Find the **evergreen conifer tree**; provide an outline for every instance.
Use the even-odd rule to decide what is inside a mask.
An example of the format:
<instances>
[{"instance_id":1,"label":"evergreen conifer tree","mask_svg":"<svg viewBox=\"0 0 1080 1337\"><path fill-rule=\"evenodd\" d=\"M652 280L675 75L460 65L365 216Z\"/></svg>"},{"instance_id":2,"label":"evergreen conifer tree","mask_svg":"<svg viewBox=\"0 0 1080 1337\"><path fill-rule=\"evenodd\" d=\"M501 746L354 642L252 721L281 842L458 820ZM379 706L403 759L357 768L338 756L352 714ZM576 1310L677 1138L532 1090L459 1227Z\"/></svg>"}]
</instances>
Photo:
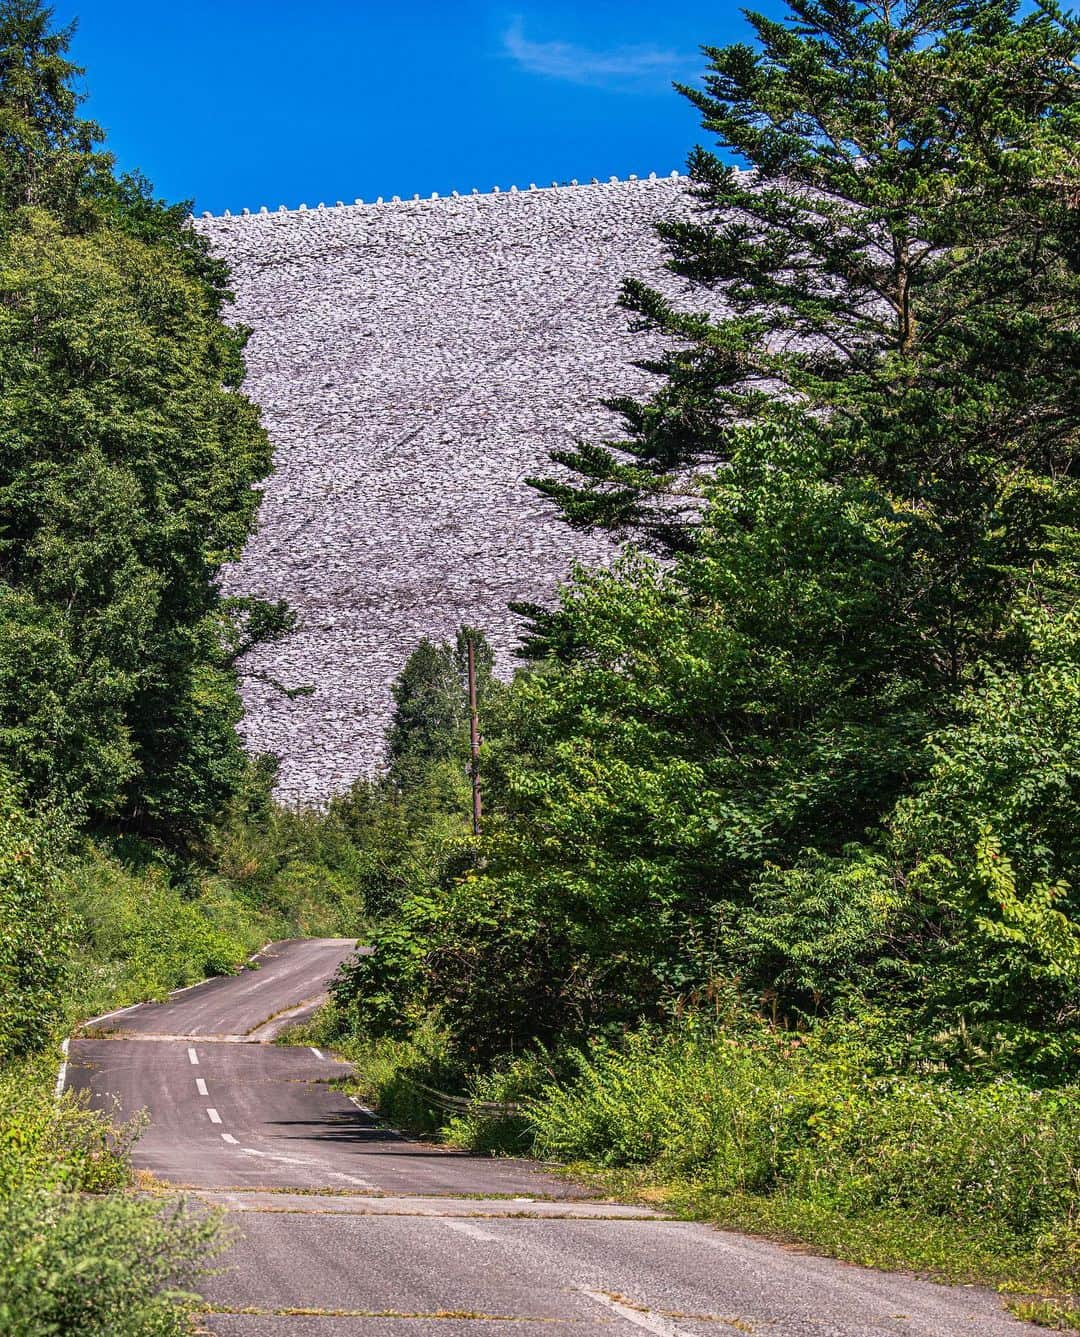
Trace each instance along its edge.
<instances>
[{"instance_id":1,"label":"evergreen conifer tree","mask_svg":"<svg viewBox=\"0 0 1080 1337\"><path fill-rule=\"evenodd\" d=\"M669 552L692 544L701 502L692 478L724 464L744 423L773 423L820 455L826 477L861 477L883 494L886 517L905 533L896 573L898 614L919 624L934 689L955 687L972 660L996 645L1011 596L1035 584L1068 595L1048 574L1074 540L1075 492L1067 483L1077 442L1080 401L1078 77L1080 26L1049 3L1021 16L1016 0L874 0L793 0L786 22L750 15L758 43L706 49L710 64L702 89L683 88L726 154L751 165L748 175L700 147L690 158L698 216L660 226L672 269L710 297L720 316L688 311L636 280L626 282L622 300L644 326L670 337L669 351L650 366L664 378L652 400L613 400L629 428L626 439L553 453L574 477L537 482L576 526L606 526ZM558 629L542 616L530 649L561 644Z\"/></svg>"},{"instance_id":2,"label":"evergreen conifer tree","mask_svg":"<svg viewBox=\"0 0 1080 1337\"><path fill-rule=\"evenodd\" d=\"M483 632L467 626L460 627L454 643L435 643L425 637L410 655L392 688L395 708L388 739L389 779L392 785L405 789L415 786L429 768L448 759L464 763L468 744L466 644L471 638L476 651L478 699L482 706L492 683L493 654Z\"/></svg>"},{"instance_id":3,"label":"evergreen conifer tree","mask_svg":"<svg viewBox=\"0 0 1080 1337\"><path fill-rule=\"evenodd\" d=\"M104 132L92 121L80 118L77 111L84 98L75 85L85 71L67 58L75 24L59 29L53 26L53 11L38 0L5 0L0 7L0 203L7 211L22 205L45 207L67 219L74 213L91 174L110 170L112 157L98 150Z\"/></svg>"}]
</instances>

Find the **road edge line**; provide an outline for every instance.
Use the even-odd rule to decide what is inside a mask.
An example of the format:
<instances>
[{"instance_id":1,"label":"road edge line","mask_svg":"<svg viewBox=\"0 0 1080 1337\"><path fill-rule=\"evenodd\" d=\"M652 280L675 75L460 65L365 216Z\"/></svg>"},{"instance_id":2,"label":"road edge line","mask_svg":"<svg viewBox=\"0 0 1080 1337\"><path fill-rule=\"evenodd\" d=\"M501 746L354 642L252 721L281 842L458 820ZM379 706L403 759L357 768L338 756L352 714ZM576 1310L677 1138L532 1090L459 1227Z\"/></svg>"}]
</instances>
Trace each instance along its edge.
<instances>
[{"instance_id":1,"label":"road edge line","mask_svg":"<svg viewBox=\"0 0 1080 1337\"><path fill-rule=\"evenodd\" d=\"M62 1056L54 1091L54 1099L58 1101L63 1095L65 1088L70 1047L70 1037L63 1039L60 1047Z\"/></svg>"},{"instance_id":2,"label":"road edge line","mask_svg":"<svg viewBox=\"0 0 1080 1337\"><path fill-rule=\"evenodd\" d=\"M653 1334L657 1337L693 1337L692 1333L685 1329L679 1327L664 1316L649 1309L640 1309L610 1295L581 1285L574 1288L594 1302L605 1307L626 1321Z\"/></svg>"}]
</instances>

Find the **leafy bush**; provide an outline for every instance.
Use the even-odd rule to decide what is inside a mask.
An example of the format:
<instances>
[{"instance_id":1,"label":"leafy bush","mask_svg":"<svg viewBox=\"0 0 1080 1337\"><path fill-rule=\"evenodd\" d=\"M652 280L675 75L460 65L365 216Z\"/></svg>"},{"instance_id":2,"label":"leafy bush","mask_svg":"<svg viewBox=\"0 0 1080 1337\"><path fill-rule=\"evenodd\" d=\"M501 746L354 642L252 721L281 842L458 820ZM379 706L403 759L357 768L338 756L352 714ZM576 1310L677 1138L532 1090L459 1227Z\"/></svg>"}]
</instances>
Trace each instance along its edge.
<instances>
[{"instance_id":1,"label":"leafy bush","mask_svg":"<svg viewBox=\"0 0 1080 1337\"><path fill-rule=\"evenodd\" d=\"M47 1053L0 1066L0 1196L23 1190L49 1189L85 1193L101 1193L127 1186L131 1177L126 1152L142 1127L138 1118L115 1126L106 1113L89 1109L85 1099L69 1091L59 1100L54 1100L55 1059Z\"/></svg>"},{"instance_id":2,"label":"leafy bush","mask_svg":"<svg viewBox=\"0 0 1080 1337\"><path fill-rule=\"evenodd\" d=\"M559 1062L559 1057L540 1049L503 1061L490 1071L473 1074L468 1080L465 1094L471 1102L467 1108L450 1116L444 1130L446 1138L454 1144L467 1147L475 1153L521 1155L533 1147L533 1130L525 1109L526 1102L537 1095L558 1076L567 1065Z\"/></svg>"},{"instance_id":3,"label":"leafy bush","mask_svg":"<svg viewBox=\"0 0 1080 1337\"><path fill-rule=\"evenodd\" d=\"M760 1025L749 1034L703 1033L689 1023L668 1034L648 1028L629 1034L622 1045L598 1043L576 1055L577 1075L565 1082L551 1085L528 1105L539 1153L561 1159L583 1159L610 1166L651 1165L664 1177L706 1175L715 1187L756 1190L768 1187L779 1172L783 1148L784 1111L799 1065L782 1061L780 1050L792 1041Z\"/></svg>"},{"instance_id":4,"label":"leafy bush","mask_svg":"<svg viewBox=\"0 0 1080 1337\"><path fill-rule=\"evenodd\" d=\"M127 1153L142 1124L137 1119L115 1127L106 1112L90 1110L85 1101L68 1092L60 1101L53 1100L54 1062L45 1055L0 1067L0 1330L8 1337L53 1337L60 1333L98 1334L102 1337L176 1337L187 1333L188 1300L175 1287L189 1285L214 1249L218 1221L211 1214L191 1215L182 1204L122 1194L133 1179Z\"/></svg>"},{"instance_id":5,"label":"leafy bush","mask_svg":"<svg viewBox=\"0 0 1080 1337\"><path fill-rule=\"evenodd\" d=\"M361 922L363 916L365 860L350 826L343 820L334 804L327 812L313 808L289 809L274 802L271 793L276 767L271 757L252 761L243 791L221 816L210 845L208 862L249 914L260 914L289 924L301 934L336 933Z\"/></svg>"},{"instance_id":6,"label":"leafy bush","mask_svg":"<svg viewBox=\"0 0 1080 1337\"><path fill-rule=\"evenodd\" d=\"M714 1195L748 1194L798 1203L859 1218L885 1210L977 1231L998 1248L1039 1258L1060 1283L1080 1287L1080 1224L1075 1215L1080 1193L1080 1088L1039 1089L1010 1078L960 1087L941 1075L918 1075L890 1069L885 1046L871 1024L791 1034L751 1018L718 1026L691 1015L668 1032L646 1029L630 1034L621 1046L597 1043L576 1056L577 1073L526 1102L538 1154L607 1166L639 1166L661 1182L687 1181Z\"/></svg>"},{"instance_id":7,"label":"leafy bush","mask_svg":"<svg viewBox=\"0 0 1080 1337\"><path fill-rule=\"evenodd\" d=\"M1066 1239L1071 1231L1080 1183L1080 1088L1038 1090L1006 1077L968 1088L907 1076L867 1076L866 1071L848 1070L842 1082L837 1064L827 1062L804 1079L795 1113L812 1135L798 1140L785 1168L785 1179L797 1196L827 1198L830 1204L854 1213L884 1206L950 1218L1005 1236Z\"/></svg>"},{"instance_id":8,"label":"leafy bush","mask_svg":"<svg viewBox=\"0 0 1080 1337\"><path fill-rule=\"evenodd\" d=\"M195 1298L177 1288L189 1285L203 1267L217 1228L215 1219L191 1215L182 1205L118 1195L92 1199L40 1189L0 1195L0 1330L8 1337L53 1337L59 1333L77 1333L92 1337L183 1337L190 1332L188 1314Z\"/></svg>"},{"instance_id":9,"label":"leafy bush","mask_svg":"<svg viewBox=\"0 0 1080 1337\"><path fill-rule=\"evenodd\" d=\"M54 822L28 814L21 805L11 778L0 767L0 1060L39 1048L62 1019L64 1004L62 990L67 971L71 934L68 916L63 902L60 867L65 831Z\"/></svg>"}]
</instances>

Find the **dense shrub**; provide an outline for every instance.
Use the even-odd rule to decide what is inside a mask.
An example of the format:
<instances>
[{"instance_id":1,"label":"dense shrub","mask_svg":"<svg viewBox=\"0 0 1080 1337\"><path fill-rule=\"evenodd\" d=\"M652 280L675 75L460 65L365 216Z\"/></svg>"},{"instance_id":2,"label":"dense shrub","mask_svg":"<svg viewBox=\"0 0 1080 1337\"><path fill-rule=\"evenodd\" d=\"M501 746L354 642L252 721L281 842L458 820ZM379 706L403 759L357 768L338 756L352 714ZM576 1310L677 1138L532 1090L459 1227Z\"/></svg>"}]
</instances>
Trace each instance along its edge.
<instances>
[{"instance_id":1,"label":"dense shrub","mask_svg":"<svg viewBox=\"0 0 1080 1337\"><path fill-rule=\"evenodd\" d=\"M421 1134L437 1134L445 1117L421 1088L427 1086L442 1090L456 1090L463 1077L448 1050L445 1030L431 1017L425 1019L406 1039L385 1034L374 1036L357 1031L350 1017L342 1015L331 1001L308 1025L293 1035L295 1040L307 1043L332 1045L354 1065L356 1092L395 1126Z\"/></svg>"},{"instance_id":2,"label":"dense shrub","mask_svg":"<svg viewBox=\"0 0 1080 1337\"><path fill-rule=\"evenodd\" d=\"M0 1067L0 1330L8 1337L52 1337L63 1332L108 1337L173 1337L190 1331L185 1318L189 1303L175 1288L189 1286L213 1250L218 1223L211 1215L191 1215L183 1205L158 1198L133 1198L121 1192L133 1179L127 1153L142 1124L137 1120L115 1126L107 1112L89 1110L84 1100L70 1093L54 1101L55 1063L46 1055Z\"/></svg>"},{"instance_id":3,"label":"dense shrub","mask_svg":"<svg viewBox=\"0 0 1080 1337\"><path fill-rule=\"evenodd\" d=\"M0 1196L0 1330L8 1337L53 1337L60 1333L76 1333L91 1337L183 1337L191 1331L187 1316L195 1298L178 1288L189 1286L203 1266L217 1226L214 1219L193 1215L181 1205L166 1206L159 1200L114 1195L92 1200L37 1189Z\"/></svg>"},{"instance_id":4,"label":"dense shrub","mask_svg":"<svg viewBox=\"0 0 1080 1337\"><path fill-rule=\"evenodd\" d=\"M271 802L268 791L273 774L259 775L260 766L253 766L255 793L227 810L214 833L209 859L220 880L249 912L289 922L298 934L315 936L347 931L349 925L359 926L365 911L365 860L353 834L334 809L328 812L312 809L290 810Z\"/></svg>"},{"instance_id":5,"label":"dense shrub","mask_svg":"<svg viewBox=\"0 0 1080 1337\"><path fill-rule=\"evenodd\" d=\"M1080 1188L1080 1093L1075 1086L1040 1090L1008 1077L973 1086L956 1086L943 1075L889 1071L872 1026L794 1035L757 1022L718 1026L691 1018L668 1032L639 1030L618 1046L598 1044L578 1055L576 1075L549 1085L527 1105L538 1153L566 1160L646 1168L658 1181L689 1181L716 1194L747 1193L805 1203L857 1217L883 1210L954 1223L1005 1249L1041 1252L1071 1284L1080 1285L1080 1236L1075 1212Z\"/></svg>"},{"instance_id":6,"label":"dense shrub","mask_svg":"<svg viewBox=\"0 0 1080 1337\"><path fill-rule=\"evenodd\" d=\"M65 833L56 823L26 813L9 776L0 767L0 1060L39 1048L64 1014L62 988L68 964L70 929L62 894L60 863Z\"/></svg>"}]
</instances>

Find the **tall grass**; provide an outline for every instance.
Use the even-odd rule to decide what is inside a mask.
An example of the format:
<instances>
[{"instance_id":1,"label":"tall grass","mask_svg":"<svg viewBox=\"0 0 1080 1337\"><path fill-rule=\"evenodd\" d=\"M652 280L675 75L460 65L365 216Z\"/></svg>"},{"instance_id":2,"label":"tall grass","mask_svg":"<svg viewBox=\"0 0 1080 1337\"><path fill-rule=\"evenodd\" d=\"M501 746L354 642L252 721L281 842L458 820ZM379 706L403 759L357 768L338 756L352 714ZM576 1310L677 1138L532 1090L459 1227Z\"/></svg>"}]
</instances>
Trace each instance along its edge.
<instances>
[{"instance_id":1,"label":"tall grass","mask_svg":"<svg viewBox=\"0 0 1080 1337\"><path fill-rule=\"evenodd\" d=\"M1080 1287L1080 1090L1073 1086L1040 1089L1008 1076L960 1085L941 1072L908 1070L889 1060L889 1044L870 1021L794 1035L751 1015L685 1016L667 1028L646 1028L575 1051L529 1053L484 1073L466 1074L449 1063L445 1034L432 1024L407 1039L369 1039L342 1031L343 1017L329 1010L317 1042L336 1043L356 1064L358 1086L371 1103L403 1126L438 1135L479 1152L530 1154L598 1177L608 1189L657 1193L688 1214L735 1227L802 1241L855 1261L882 1266L914 1267L959 1280L979 1280L1056 1297L1046 1313L1073 1312ZM472 1109L450 1115L425 1097L419 1083L473 1096Z\"/></svg>"},{"instance_id":2,"label":"tall grass","mask_svg":"<svg viewBox=\"0 0 1080 1337\"><path fill-rule=\"evenodd\" d=\"M152 852L129 841L119 853L89 841L63 866L60 885L77 949L71 956L66 988L69 1023L128 1003L163 998L169 990L212 976L237 972L253 952L270 940L311 935L354 935L363 931L363 899L345 873L308 864L304 841L314 842L326 821L318 813L277 814L272 837L238 825L222 834L218 866L173 871Z\"/></svg>"},{"instance_id":3,"label":"tall grass","mask_svg":"<svg viewBox=\"0 0 1080 1337\"><path fill-rule=\"evenodd\" d=\"M1060 1290L1080 1291L1080 1090L1072 1086L1040 1090L1008 1077L977 1085L957 1085L939 1074L890 1071L872 1045L852 1031L792 1036L761 1024L731 1028L689 1020L666 1032L643 1029L618 1045L598 1044L576 1055L574 1074L566 1081L550 1082L526 1103L537 1155L635 1172L637 1180L677 1186L676 1197L714 1215L737 1203L740 1225L757 1219L772 1227L791 1221L798 1236L810 1221L903 1221L905 1237L921 1221L943 1238L978 1242L981 1257L998 1256L1006 1269Z\"/></svg>"}]
</instances>

